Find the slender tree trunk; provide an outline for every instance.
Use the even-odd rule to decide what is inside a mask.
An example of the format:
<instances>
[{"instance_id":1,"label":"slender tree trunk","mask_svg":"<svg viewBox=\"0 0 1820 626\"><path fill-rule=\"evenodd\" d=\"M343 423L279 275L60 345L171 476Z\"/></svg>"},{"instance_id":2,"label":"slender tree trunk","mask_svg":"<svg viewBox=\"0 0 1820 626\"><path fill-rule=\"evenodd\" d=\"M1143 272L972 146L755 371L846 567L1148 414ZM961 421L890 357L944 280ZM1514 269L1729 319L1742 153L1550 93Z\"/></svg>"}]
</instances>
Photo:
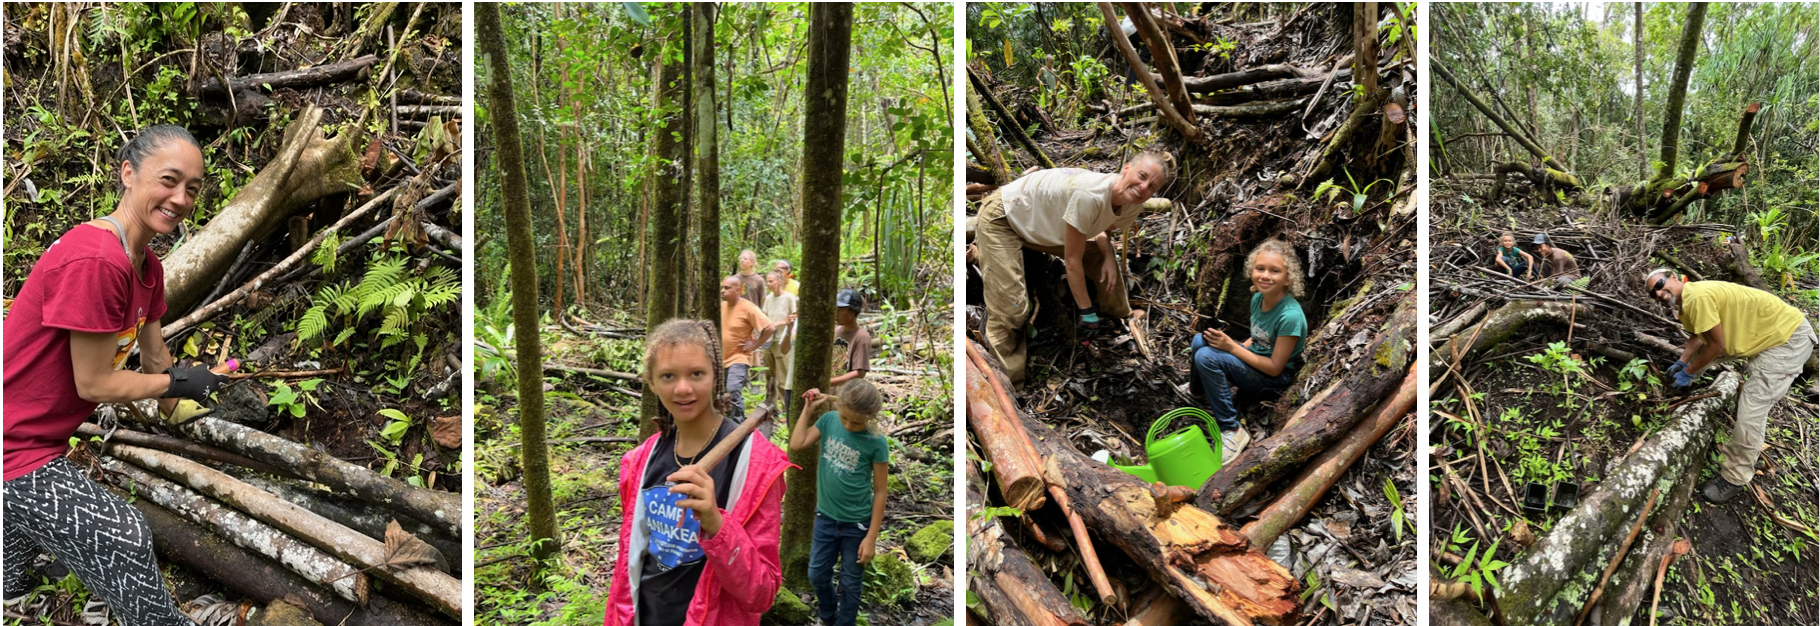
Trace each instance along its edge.
<instances>
[{"instance_id":1,"label":"slender tree trunk","mask_svg":"<svg viewBox=\"0 0 1820 626\"><path fill-rule=\"evenodd\" d=\"M690 8L692 57L691 61L694 135L694 161L696 172L700 246L700 315L719 327L720 300L717 296L720 278L720 199L714 58L715 30L715 6L711 3L691 3Z\"/></svg>"},{"instance_id":2,"label":"slender tree trunk","mask_svg":"<svg viewBox=\"0 0 1820 626\"><path fill-rule=\"evenodd\" d=\"M1676 169L1681 121L1689 77L1699 48L1701 33L1708 4L1701 2L1690 4L1677 54L1675 68L1667 92L1659 160L1663 163L1654 180L1664 180L1673 176Z\"/></svg>"},{"instance_id":3,"label":"slender tree trunk","mask_svg":"<svg viewBox=\"0 0 1820 626\"><path fill-rule=\"evenodd\" d=\"M541 560L557 552L560 546L551 497L545 427L542 379L542 349L539 332L538 287L528 193L521 149L521 139L511 75L497 4L484 4L476 7L481 50L488 58L490 74L489 93L506 215L517 358L521 373L517 378L517 395L522 443L521 449L528 514L528 530L537 542L533 554Z\"/></svg>"},{"instance_id":4,"label":"slender tree trunk","mask_svg":"<svg viewBox=\"0 0 1820 626\"><path fill-rule=\"evenodd\" d=\"M557 146L558 162L555 195L556 221L557 225L556 264L553 280L555 288L553 313L558 316L564 315L565 292L564 283L567 277L566 262L570 251L566 225L567 185L568 166L565 145L569 140L572 124L566 121L559 121ZM568 84L570 76L569 63L563 59L560 83L554 98L559 105L569 100ZM565 42L562 36L557 34L557 49L560 60L565 48ZM562 4L558 2L555 6L556 19L561 20L564 13Z\"/></svg>"},{"instance_id":5,"label":"slender tree trunk","mask_svg":"<svg viewBox=\"0 0 1820 626\"><path fill-rule=\"evenodd\" d=\"M827 388L833 344L835 301L839 268L841 204L847 114L848 77L853 11L851 3L811 3L802 147L801 190L803 254L798 337L795 346L795 396L811 388ZM807 571L816 496L815 482L818 454L812 449L791 452L790 461L799 468L788 470L781 553L785 585L800 592L808 589Z\"/></svg>"},{"instance_id":6,"label":"slender tree trunk","mask_svg":"<svg viewBox=\"0 0 1820 626\"><path fill-rule=\"evenodd\" d=\"M1362 87L1362 93L1367 94L1366 100L1378 90L1378 63L1377 28L1378 2L1361 2L1353 4L1354 12L1354 35L1355 45L1354 66L1352 74L1354 84Z\"/></svg>"},{"instance_id":7,"label":"slender tree trunk","mask_svg":"<svg viewBox=\"0 0 1820 626\"><path fill-rule=\"evenodd\" d=\"M685 267L686 234L683 230L687 189L682 177L686 156L679 134L684 117L680 109L686 88L685 67L681 62L670 62L667 57L659 66L654 108L666 114L651 131L656 159L652 190L652 207L646 299L646 334L654 332L659 325L680 315L686 286L682 281ZM641 398L640 439L655 432L654 418L660 405L655 393L644 393Z\"/></svg>"},{"instance_id":8,"label":"slender tree trunk","mask_svg":"<svg viewBox=\"0 0 1820 626\"><path fill-rule=\"evenodd\" d=\"M1634 4L1634 57L1636 81L1635 107L1634 111L1638 144L1639 172L1638 180L1647 180L1649 176L1649 164L1645 126L1645 111L1644 106L1645 80L1643 72L1644 50L1643 30L1644 8L1640 1Z\"/></svg>"}]
</instances>

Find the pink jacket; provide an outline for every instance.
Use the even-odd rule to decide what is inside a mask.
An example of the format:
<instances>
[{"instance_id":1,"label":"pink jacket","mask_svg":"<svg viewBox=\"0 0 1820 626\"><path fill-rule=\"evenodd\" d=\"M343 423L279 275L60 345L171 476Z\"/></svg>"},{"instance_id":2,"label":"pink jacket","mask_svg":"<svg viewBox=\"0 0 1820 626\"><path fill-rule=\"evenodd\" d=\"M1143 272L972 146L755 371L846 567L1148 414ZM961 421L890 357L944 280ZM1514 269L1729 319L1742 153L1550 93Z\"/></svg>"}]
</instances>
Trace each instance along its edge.
<instances>
[{"instance_id":1,"label":"pink jacket","mask_svg":"<svg viewBox=\"0 0 1820 626\"><path fill-rule=\"evenodd\" d=\"M725 462L736 462L731 510L722 509L725 522L718 534L699 542L710 566L704 570L687 612L686 626L758 626L762 614L771 607L781 583L780 540L784 485L781 479L790 464L787 455L769 441L755 434L749 438L739 457ZM658 438L655 434L622 458L619 489L624 516L619 534L619 550L613 571L604 626L635 626L634 611L638 576L634 571L647 543L642 530L641 481L648 457Z\"/></svg>"}]
</instances>

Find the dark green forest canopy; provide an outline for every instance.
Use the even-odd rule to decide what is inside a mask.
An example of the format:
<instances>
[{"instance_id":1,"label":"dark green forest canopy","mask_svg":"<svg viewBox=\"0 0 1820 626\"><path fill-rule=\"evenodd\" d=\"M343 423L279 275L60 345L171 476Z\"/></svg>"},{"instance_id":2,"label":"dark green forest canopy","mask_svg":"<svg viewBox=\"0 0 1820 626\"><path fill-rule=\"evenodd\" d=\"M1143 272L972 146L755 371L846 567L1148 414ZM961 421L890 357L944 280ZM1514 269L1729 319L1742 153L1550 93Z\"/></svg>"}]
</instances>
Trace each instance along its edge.
<instances>
[{"instance_id":1,"label":"dark green forest canopy","mask_svg":"<svg viewBox=\"0 0 1820 626\"><path fill-rule=\"evenodd\" d=\"M1641 61L1637 61L1635 4L1483 4L1436 3L1432 55L1509 119L1513 120L1592 190L1635 184L1660 164L1662 128L1678 46L1688 13L1687 4L1669 3L1644 4ZM1819 8L1812 4L1710 4L1686 92L1676 173L1685 176L1731 148L1741 114L1750 103L1761 103L1747 157L1751 165L1746 188L1715 197L1689 210L1688 220L1743 225L1769 210L1788 215L1786 236L1813 241L1816 188L1815 131L1820 128L1820 78L1816 56ZM1489 173L1494 162L1529 160L1530 156L1462 98L1459 91L1444 85L1434 91L1431 154L1436 165L1456 172ZM1642 108L1636 105L1638 73L1643 79Z\"/></svg>"},{"instance_id":2,"label":"dark green forest canopy","mask_svg":"<svg viewBox=\"0 0 1820 626\"><path fill-rule=\"evenodd\" d=\"M659 60L684 58L686 14L679 3L554 4L505 6L504 26L519 99L543 294L553 294L559 238L557 199L564 200L563 233L585 262L588 302L631 308L639 302L648 183L655 169L683 165L653 162L652 133L669 132L686 139L685 129L658 126L669 109L654 109L653 82ZM841 285L880 291L901 307L933 287L948 289L952 181L952 22L947 4L865 4L856 5L844 193L846 210ZM807 29L806 4L721 4L715 25L720 158L720 268L731 274L741 249L756 249L762 263L782 257L801 267L798 210ZM483 306L498 295L504 279L505 255L497 169L490 156L492 136L477 135L479 210L476 224L477 302ZM484 129L490 114L485 94L479 94L475 111ZM585 154L586 175L576 176L577 154ZM587 234L577 232L580 211L586 211ZM476 82L485 82L487 68L477 65ZM692 217L687 232L700 233ZM700 247L685 241L692 256Z\"/></svg>"}]
</instances>

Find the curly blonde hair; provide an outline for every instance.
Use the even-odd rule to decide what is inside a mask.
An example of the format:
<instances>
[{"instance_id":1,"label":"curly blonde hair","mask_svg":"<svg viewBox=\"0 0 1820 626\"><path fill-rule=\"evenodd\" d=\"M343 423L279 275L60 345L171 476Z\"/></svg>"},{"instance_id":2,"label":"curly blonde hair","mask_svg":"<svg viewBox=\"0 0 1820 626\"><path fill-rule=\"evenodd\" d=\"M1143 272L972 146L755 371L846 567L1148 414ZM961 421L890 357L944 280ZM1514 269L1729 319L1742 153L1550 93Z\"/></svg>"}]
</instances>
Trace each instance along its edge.
<instances>
[{"instance_id":1,"label":"curly blonde hair","mask_svg":"<svg viewBox=\"0 0 1820 626\"><path fill-rule=\"evenodd\" d=\"M658 352L665 348L681 346L694 346L702 348L715 372L715 383L712 397L715 410L722 416L728 416L733 409L732 395L726 392L725 369L721 366L722 358L718 332L710 321L678 318L666 321L651 333L646 342L642 376L648 393L656 387L654 377ZM674 436L676 426L674 417L660 401L653 421L664 436Z\"/></svg>"},{"instance_id":2,"label":"curly blonde hair","mask_svg":"<svg viewBox=\"0 0 1820 626\"><path fill-rule=\"evenodd\" d=\"M1284 260L1288 279L1288 291L1290 295L1299 298L1303 296L1305 291L1304 276L1299 258L1292 246L1279 239L1272 238L1260 244L1249 253L1244 263L1244 275L1250 277L1256 260L1260 252L1270 252L1278 255ZM1252 284L1251 291L1255 293L1259 290Z\"/></svg>"}]
</instances>

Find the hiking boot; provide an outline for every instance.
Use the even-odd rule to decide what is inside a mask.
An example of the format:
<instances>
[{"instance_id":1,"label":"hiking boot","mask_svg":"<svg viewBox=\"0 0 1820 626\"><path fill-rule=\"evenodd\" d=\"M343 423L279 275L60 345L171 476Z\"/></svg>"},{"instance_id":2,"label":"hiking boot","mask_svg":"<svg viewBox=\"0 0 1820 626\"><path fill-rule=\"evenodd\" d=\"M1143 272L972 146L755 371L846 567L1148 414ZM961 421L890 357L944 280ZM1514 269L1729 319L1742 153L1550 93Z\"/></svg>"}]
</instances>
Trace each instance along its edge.
<instances>
[{"instance_id":1,"label":"hiking boot","mask_svg":"<svg viewBox=\"0 0 1820 626\"><path fill-rule=\"evenodd\" d=\"M1250 442L1250 435L1243 427L1236 429L1221 432L1222 456L1222 466L1228 464L1237 459Z\"/></svg>"},{"instance_id":2,"label":"hiking boot","mask_svg":"<svg viewBox=\"0 0 1820 626\"><path fill-rule=\"evenodd\" d=\"M1709 502L1717 504L1723 504L1735 498L1745 489L1745 485L1733 485L1721 477L1715 477L1702 484L1700 490L1703 498Z\"/></svg>"}]
</instances>

